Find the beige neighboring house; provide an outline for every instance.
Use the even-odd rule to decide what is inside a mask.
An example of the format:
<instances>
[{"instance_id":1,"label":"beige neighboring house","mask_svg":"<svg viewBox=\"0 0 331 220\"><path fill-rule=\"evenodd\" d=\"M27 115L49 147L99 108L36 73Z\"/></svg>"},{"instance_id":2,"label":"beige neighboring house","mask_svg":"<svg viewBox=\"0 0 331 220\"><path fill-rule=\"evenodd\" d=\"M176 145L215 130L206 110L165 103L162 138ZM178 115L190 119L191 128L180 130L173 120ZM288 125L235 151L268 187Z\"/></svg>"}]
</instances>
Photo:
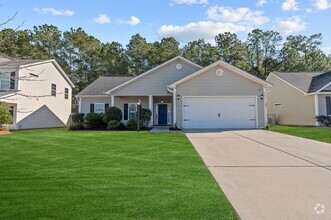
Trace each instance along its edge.
<instances>
[{"instance_id":1,"label":"beige neighboring house","mask_svg":"<svg viewBox=\"0 0 331 220\"><path fill-rule=\"evenodd\" d=\"M272 72L266 80L274 85L272 91L268 93L267 97L268 105L268 113L271 119L273 116L276 120L276 123L286 125L312 126L316 126L320 125L315 121L315 116L324 115L331 115L331 103L330 99L331 93L331 72Z\"/></svg>"},{"instance_id":2,"label":"beige neighboring house","mask_svg":"<svg viewBox=\"0 0 331 220\"><path fill-rule=\"evenodd\" d=\"M223 129L246 128L260 128L265 127L267 118L265 98L267 90L271 88L271 84L252 75L229 64L222 61L218 61L204 68L182 57L178 56L136 77L102 77L98 79L78 94L79 102L79 112L84 113L102 113L110 106L116 106L122 110L124 123L130 119L136 117L137 107L137 100L141 100L143 108L147 108L151 110L152 116L151 126L174 126L186 129Z\"/></svg>"},{"instance_id":3,"label":"beige neighboring house","mask_svg":"<svg viewBox=\"0 0 331 220\"><path fill-rule=\"evenodd\" d=\"M0 56L0 101L8 104L13 117L13 123L9 125L9 129L13 130L20 129L44 128L55 127L62 127L67 125L71 113L72 97L72 89L74 86L68 77L55 60L16 60Z\"/></svg>"}]
</instances>

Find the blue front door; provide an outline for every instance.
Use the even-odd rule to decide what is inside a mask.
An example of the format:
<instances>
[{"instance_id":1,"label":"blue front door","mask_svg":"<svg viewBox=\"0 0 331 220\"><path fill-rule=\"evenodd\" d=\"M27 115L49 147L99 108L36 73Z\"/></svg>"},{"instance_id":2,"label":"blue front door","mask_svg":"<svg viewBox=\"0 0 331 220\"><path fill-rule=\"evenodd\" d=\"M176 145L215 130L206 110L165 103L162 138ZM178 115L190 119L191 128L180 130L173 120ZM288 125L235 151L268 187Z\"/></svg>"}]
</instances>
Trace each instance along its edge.
<instances>
[{"instance_id":1,"label":"blue front door","mask_svg":"<svg viewBox=\"0 0 331 220\"><path fill-rule=\"evenodd\" d=\"M167 104L159 104L158 107L158 125L167 125Z\"/></svg>"}]
</instances>

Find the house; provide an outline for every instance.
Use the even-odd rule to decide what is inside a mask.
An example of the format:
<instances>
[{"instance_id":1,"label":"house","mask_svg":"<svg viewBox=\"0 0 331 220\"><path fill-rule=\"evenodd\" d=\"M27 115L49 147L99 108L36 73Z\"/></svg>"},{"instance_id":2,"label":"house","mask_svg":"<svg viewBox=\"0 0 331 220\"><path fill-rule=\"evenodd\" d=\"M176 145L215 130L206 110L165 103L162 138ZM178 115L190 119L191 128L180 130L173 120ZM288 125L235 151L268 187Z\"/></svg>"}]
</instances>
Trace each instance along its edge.
<instances>
[{"instance_id":1,"label":"house","mask_svg":"<svg viewBox=\"0 0 331 220\"><path fill-rule=\"evenodd\" d=\"M182 57L178 56L136 77L102 77L98 79L78 94L79 102L79 112L87 114L91 112L100 113L104 112L108 106L116 106L122 110L124 123L130 119L136 117L137 107L137 100L141 100L142 107L150 109L152 113L151 126L172 126L187 129L213 129L252 128L261 128L266 126L266 106L265 99L266 91L272 87L271 84L233 66L223 61L218 61L204 68Z\"/></svg>"},{"instance_id":2,"label":"house","mask_svg":"<svg viewBox=\"0 0 331 220\"><path fill-rule=\"evenodd\" d=\"M320 125L315 121L315 116L324 115L331 115L331 103L330 99L331 93L331 72L273 72L268 76L267 81L273 84L274 86L273 90L267 94L268 106L268 114L275 117L277 124L308 126L316 126Z\"/></svg>"},{"instance_id":3,"label":"house","mask_svg":"<svg viewBox=\"0 0 331 220\"><path fill-rule=\"evenodd\" d=\"M20 129L43 128L54 127L62 127L67 125L71 113L72 97L72 89L74 86L68 77L55 60L21 60L11 59L0 55L0 102L4 102L8 104L11 113L13 117L13 123L8 126L11 130Z\"/></svg>"}]
</instances>

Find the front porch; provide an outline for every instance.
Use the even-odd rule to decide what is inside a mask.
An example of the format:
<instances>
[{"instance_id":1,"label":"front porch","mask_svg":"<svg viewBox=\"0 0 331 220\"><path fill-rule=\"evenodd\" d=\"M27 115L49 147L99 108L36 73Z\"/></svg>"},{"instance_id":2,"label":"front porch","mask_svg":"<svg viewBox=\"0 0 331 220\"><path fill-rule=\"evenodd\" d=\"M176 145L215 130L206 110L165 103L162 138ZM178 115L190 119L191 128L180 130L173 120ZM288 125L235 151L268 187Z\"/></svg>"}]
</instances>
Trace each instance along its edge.
<instances>
[{"instance_id":1,"label":"front porch","mask_svg":"<svg viewBox=\"0 0 331 220\"><path fill-rule=\"evenodd\" d=\"M110 106L115 106L121 109L123 113L123 121L126 122L131 118L135 117L137 110L137 100L141 100L141 107L148 109L152 112L152 116L150 126L172 126L174 121L173 116L173 95L161 96L156 96L150 95L148 96L111 96Z\"/></svg>"}]
</instances>

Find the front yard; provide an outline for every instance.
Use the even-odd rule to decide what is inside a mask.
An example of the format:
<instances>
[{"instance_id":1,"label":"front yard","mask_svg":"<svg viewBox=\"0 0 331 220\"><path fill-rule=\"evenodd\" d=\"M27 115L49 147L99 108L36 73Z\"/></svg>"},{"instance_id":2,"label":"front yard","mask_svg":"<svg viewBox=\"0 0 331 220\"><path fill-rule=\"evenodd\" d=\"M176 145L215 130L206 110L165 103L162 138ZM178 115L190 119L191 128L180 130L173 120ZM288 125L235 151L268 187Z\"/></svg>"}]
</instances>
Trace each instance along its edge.
<instances>
[{"instance_id":1,"label":"front yard","mask_svg":"<svg viewBox=\"0 0 331 220\"><path fill-rule=\"evenodd\" d=\"M157 134L129 132L108 132L104 131L92 132L86 131L78 132L69 132L64 129L47 129L49 130L20 131L0 137L0 219L131 219L236 219L236 215L228 201L184 134Z\"/></svg>"},{"instance_id":2,"label":"front yard","mask_svg":"<svg viewBox=\"0 0 331 220\"><path fill-rule=\"evenodd\" d=\"M271 126L271 131L273 131L291 135L306 138L324 142L331 143L331 130L330 128L326 128L306 127L298 127L286 126L274 125L276 126Z\"/></svg>"}]
</instances>

